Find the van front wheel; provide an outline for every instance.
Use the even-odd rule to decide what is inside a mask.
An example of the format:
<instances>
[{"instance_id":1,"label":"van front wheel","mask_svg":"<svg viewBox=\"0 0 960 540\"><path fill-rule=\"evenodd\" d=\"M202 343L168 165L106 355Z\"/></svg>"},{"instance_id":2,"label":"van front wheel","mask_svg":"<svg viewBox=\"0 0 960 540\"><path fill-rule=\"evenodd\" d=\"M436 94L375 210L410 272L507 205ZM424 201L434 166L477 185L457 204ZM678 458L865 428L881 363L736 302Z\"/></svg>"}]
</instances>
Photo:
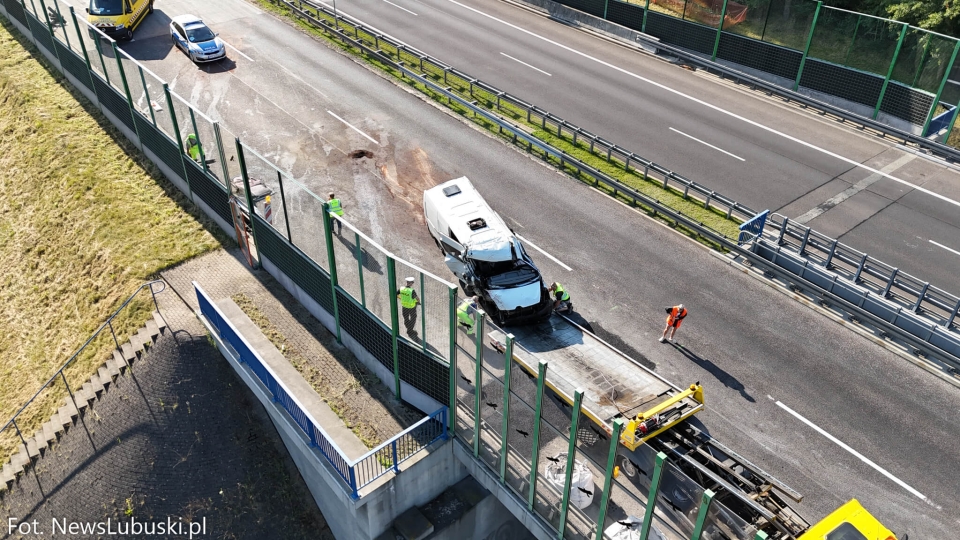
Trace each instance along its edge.
<instances>
[{"instance_id":1,"label":"van front wheel","mask_svg":"<svg viewBox=\"0 0 960 540\"><path fill-rule=\"evenodd\" d=\"M133 33L132 29L127 29L124 35L124 39L128 41L132 40L133 38Z\"/></svg>"},{"instance_id":2,"label":"van front wheel","mask_svg":"<svg viewBox=\"0 0 960 540\"><path fill-rule=\"evenodd\" d=\"M151 1L148 5L148 14L152 14L154 11L154 3Z\"/></svg>"}]
</instances>

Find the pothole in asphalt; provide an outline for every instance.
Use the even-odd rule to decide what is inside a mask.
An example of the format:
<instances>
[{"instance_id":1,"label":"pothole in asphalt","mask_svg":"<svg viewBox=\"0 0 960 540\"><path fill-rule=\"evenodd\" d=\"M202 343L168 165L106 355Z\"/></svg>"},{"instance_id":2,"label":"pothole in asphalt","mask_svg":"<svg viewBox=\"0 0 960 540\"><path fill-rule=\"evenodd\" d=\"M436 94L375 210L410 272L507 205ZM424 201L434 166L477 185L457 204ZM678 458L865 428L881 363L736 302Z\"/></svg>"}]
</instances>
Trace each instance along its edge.
<instances>
[{"instance_id":1,"label":"pothole in asphalt","mask_svg":"<svg viewBox=\"0 0 960 540\"><path fill-rule=\"evenodd\" d=\"M355 150L348 155L353 159L368 158L373 158L374 156L372 152L368 150Z\"/></svg>"}]
</instances>

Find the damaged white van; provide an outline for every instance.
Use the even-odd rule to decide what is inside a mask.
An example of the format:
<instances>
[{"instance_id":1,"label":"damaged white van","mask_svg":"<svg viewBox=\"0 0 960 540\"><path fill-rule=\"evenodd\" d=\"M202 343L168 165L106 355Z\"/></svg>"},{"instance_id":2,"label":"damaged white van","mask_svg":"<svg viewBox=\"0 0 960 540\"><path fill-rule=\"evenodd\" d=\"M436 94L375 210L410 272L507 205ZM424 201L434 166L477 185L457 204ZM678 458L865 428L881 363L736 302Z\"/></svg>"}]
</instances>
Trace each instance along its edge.
<instances>
[{"instance_id":1,"label":"damaged white van","mask_svg":"<svg viewBox=\"0 0 960 540\"><path fill-rule=\"evenodd\" d=\"M444 255L446 264L458 279L465 295L479 295L482 307L498 325L531 324L547 319L551 313L552 303L539 271L521 244L499 215L493 211L466 177L461 177L424 191L424 213L428 228Z\"/></svg>"}]
</instances>

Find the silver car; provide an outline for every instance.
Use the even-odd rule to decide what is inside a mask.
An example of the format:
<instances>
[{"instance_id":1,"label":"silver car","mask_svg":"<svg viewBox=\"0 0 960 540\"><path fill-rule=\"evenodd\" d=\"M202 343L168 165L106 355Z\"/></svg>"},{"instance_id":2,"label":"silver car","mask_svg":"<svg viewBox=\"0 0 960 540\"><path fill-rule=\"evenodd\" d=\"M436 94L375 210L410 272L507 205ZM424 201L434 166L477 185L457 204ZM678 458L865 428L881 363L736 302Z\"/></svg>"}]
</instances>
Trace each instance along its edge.
<instances>
[{"instance_id":1,"label":"silver car","mask_svg":"<svg viewBox=\"0 0 960 540\"><path fill-rule=\"evenodd\" d=\"M226 57L225 44L211 29L205 25L201 19L193 15L181 15L172 19L169 27L173 43L190 57L192 61L197 63L221 60Z\"/></svg>"}]
</instances>

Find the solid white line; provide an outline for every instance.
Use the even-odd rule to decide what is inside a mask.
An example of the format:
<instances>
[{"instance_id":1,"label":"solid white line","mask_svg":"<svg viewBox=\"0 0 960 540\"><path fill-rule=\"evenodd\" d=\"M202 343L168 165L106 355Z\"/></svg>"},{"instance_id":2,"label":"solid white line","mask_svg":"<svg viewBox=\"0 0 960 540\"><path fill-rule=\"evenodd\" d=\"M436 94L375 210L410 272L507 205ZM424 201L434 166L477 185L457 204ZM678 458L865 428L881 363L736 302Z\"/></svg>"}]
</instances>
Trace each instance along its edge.
<instances>
[{"instance_id":1,"label":"solid white line","mask_svg":"<svg viewBox=\"0 0 960 540\"><path fill-rule=\"evenodd\" d=\"M548 76L552 76L551 74L538 68L502 52L500 54L508 58L524 65L528 67L544 74Z\"/></svg>"},{"instance_id":2,"label":"solid white line","mask_svg":"<svg viewBox=\"0 0 960 540\"><path fill-rule=\"evenodd\" d=\"M572 271L572 268L571 268L565 264L542 249L537 246L527 239L523 237L516 233L517 238L518 238L544 255L568 271Z\"/></svg>"},{"instance_id":3,"label":"solid white line","mask_svg":"<svg viewBox=\"0 0 960 540\"><path fill-rule=\"evenodd\" d=\"M929 502L929 499L924 495L873 462L858 452L825 431L778 400L777 405L816 431L876 470L908 491L912 494L921 499Z\"/></svg>"},{"instance_id":4,"label":"solid white line","mask_svg":"<svg viewBox=\"0 0 960 540\"><path fill-rule=\"evenodd\" d=\"M415 16L419 16L415 13L405 8L387 0L383 0L384 2L394 6Z\"/></svg>"},{"instance_id":5,"label":"solid white line","mask_svg":"<svg viewBox=\"0 0 960 540\"><path fill-rule=\"evenodd\" d=\"M225 41L224 40L224 44L239 54L246 59L252 62L255 62L255 60L245 54L236 48Z\"/></svg>"},{"instance_id":6,"label":"solid white line","mask_svg":"<svg viewBox=\"0 0 960 540\"><path fill-rule=\"evenodd\" d=\"M939 243L932 240L929 240L929 242L935 245L953 253L957 255L960 255L960 251L955 250Z\"/></svg>"},{"instance_id":7,"label":"solid white line","mask_svg":"<svg viewBox=\"0 0 960 540\"><path fill-rule=\"evenodd\" d=\"M352 125L331 111L326 111L332 116L355 131L369 140L375 144L380 145L377 141L362 131Z\"/></svg>"},{"instance_id":8,"label":"solid white line","mask_svg":"<svg viewBox=\"0 0 960 540\"><path fill-rule=\"evenodd\" d=\"M490 19L590 60L694 102L784 138L842 161L848 164L882 176L954 205L960 206L960 202L908 182L863 164L774 129L674 89L667 86L604 61L518 26L500 19L454 0L446 0L451 3Z\"/></svg>"},{"instance_id":9,"label":"solid white line","mask_svg":"<svg viewBox=\"0 0 960 540\"><path fill-rule=\"evenodd\" d=\"M676 129L670 126L670 130L689 138L695 141L705 145L713 149L728 155L737 159L741 161L745 161L745 159L724 150L718 147Z\"/></svg>"}]
</instances>

